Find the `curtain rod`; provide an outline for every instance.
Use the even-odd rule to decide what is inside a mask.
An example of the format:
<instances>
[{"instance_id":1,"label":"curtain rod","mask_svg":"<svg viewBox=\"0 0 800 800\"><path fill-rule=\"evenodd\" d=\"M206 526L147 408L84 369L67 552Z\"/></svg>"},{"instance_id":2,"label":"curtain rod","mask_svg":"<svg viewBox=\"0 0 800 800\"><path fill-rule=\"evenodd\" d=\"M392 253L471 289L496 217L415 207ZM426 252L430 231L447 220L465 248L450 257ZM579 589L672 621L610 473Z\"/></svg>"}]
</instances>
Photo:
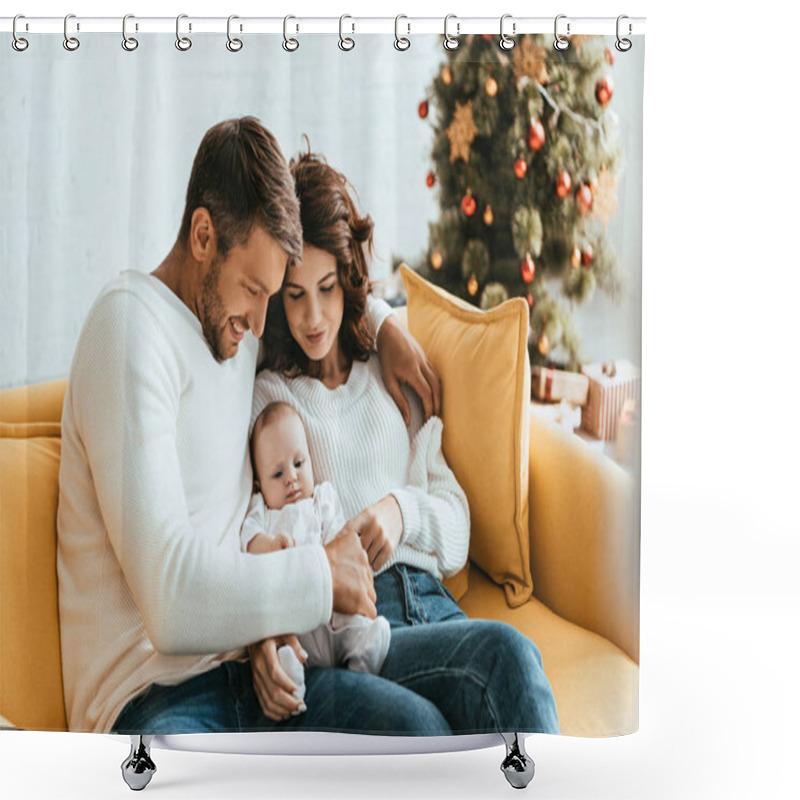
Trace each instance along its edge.
<instances>
[{"instance_id":1,"label":"curtain rod","mask_svg":"<svg viewBox=\"0 0 800 800\"><path fill-rule=\"evenodd\" d=\"M416 34L445 34L445 21L444 17L359 17L346 15L340 22L340 17L310 17L300 16L282 17L234 17L231 21L231 31L237 34L283 34L287 23L289 34L361 34L394 34L396 30L404 37ZM618 17L573 17L559 14L557 25L560 36L597 34L614 36L618 28ZM449 15L447 29L450 36L474 34L501 34L500 17L461 17ZM506 37L528 33L555 33L556 17L516 17L504 14L503 31ZM69 34L88 33L122 33L123 17L85 17L70 15L68 21ZM228 29L228 17L200 17L181 14L180 26L182 35L213 33L226 35ZM20 16L16 25L17 34L65 33L65 17L50 17ZM129 16L126 26L129 35L136 33L176 33L176 17L143 17ZM620 32L624 36L644 34L646 18L622 16ZM12 33L14 17L0 17L0 32Z\"/></svg>"}]
</instances>

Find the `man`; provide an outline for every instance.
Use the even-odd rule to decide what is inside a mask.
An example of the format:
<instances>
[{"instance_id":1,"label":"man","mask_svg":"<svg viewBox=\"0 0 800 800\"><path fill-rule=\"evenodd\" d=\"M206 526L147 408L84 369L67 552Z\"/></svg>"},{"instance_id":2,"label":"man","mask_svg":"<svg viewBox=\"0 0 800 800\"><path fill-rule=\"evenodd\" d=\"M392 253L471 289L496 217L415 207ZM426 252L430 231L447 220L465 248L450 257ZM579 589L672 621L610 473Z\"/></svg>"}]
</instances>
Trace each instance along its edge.
<instances>
[{"instance_id":1,"label":"man","mask_svg":"<svg viewBox=\"0 0 800 800\"><path fill-rule=\"evenodd\" d=\"M64 689L70 730L169 733L251 729L271 726L259 707L245 648L277 636L311 630L329 619L333 610L375 616L375 592L366 554L352 528L325 547L303 547L259 557L239 552L239 531L253 486L247 439L259 339L263 331L269 297L280 289L287 264L299 260L302 248L299 209L289 169L274 138L253 117L223 122L207 131L194 160L179 237L168 256L151 274L125 272L106 286L88 314L73 360L63 409L58 528L58 573ZM373 300L369 310L388 387L405 414L400 382L410 383L422 400L428 415L439 406L439 382L418 346L405 334L384 305ZM347 728L346 709L358 710L358 722L370 728L369 708L383 707L379 724L386 729L411 732L420 721L394 711L367 676L329 669L324 692L337 698L297 721L310 727Z\"/></svg>"}]
</instances>

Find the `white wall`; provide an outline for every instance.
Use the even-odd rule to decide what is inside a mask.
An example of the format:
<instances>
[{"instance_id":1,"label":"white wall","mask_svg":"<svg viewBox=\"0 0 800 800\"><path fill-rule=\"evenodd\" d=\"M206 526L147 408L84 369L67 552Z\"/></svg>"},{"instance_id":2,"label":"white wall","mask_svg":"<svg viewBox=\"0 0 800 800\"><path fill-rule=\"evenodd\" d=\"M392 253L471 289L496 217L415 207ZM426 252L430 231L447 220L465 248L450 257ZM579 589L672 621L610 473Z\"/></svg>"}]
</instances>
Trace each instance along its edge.
<instances>
[{"instance_id":1,"label":"white wall","mask_svg":"<svg viewBox=\"0 0 800 800\"><path fill-rule=\"evenodd\" d=\"M3 217L0 261L0 388L65 376L85 314L103 284L123 269L153 270L168 251L177 233L192 159L205 129L224 118L254 113L276 135L287 157L301 148L301 134L309 134L312 146L347 174L376 223L377 258L372 278L386 277L393 253L414 263L427 250L428 222L438 216L437 194L425 186L431 140L430 120L420 121L416 109L444 56L438 36L416 36L409 52L397 53L389 36L360 36L353 52L340 53L336 36L306 36L297 52L286 54L275 37L246 37L242 52L230 54L220 36L195 35L190 51L178 52L172 34L142 35L137 52L124 52L118 34L84 34L78 52L65 52L60 35L36 35L25 54L1 46L2 94L0 101L0 211ZM629 166L621 192L623 216L611 227L630 281L628 299L618 310L601 301L580 314L589 356L607 359L624 355L640 361L641 169L641 115L642 47L616 60L614 104L630 137Z\"/></svg>"}]
</instances>

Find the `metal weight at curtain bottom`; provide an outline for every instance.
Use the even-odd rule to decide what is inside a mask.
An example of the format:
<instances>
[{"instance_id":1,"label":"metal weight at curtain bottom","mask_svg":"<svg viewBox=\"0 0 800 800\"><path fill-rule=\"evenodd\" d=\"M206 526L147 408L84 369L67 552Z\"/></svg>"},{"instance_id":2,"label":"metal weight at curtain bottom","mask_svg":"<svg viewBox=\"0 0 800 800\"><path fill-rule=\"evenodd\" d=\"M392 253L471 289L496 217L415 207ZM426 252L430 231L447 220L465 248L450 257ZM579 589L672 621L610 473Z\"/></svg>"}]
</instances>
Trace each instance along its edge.
<instances>
[{"instance_id":1,"label":"metal weight at curtain bottom","mask_svg":"<svg viewBox=\"0 0 800 800\"><path fill-rule=\"evenodd\" d=\"M126 784L134 791L141 791L149 784L157 768L151 756L151 745L154 735L132 735L130 753L121 765L122 776ZM526 788L535 775L535 763L525 751L523 734L514 733L501 733L506 746L506 755L500 767L508 782L513 788L520 789Z\"/></svg>"},{"instance_id":2,"label":"metal weight at curtain bottom","mask_svg":"<svg viewBox=\"0 0 800 800\"><path fill-rule=\"evenodd\" d=\"M130 735L131 743L130 753L121 766L123 779L132 790L139 791L145 788L149 783L157 769L150 755L150 746L154 735Z\"/></svg>"},{"instance_id":3,"label":"metal weight at curtain bottom","mask_svg":"<svg viewBox=\"0 0 800 800\"><path fill-rule=\"evenodd\" d=\"M534 777L535 769L535 763L526 752L524 746L524 739L522 734L514 733L501 733L505 742L507 754L501 765L501 770L504 774L508 782L513 788L524 789Z\"/></svg>"}]
</instances>

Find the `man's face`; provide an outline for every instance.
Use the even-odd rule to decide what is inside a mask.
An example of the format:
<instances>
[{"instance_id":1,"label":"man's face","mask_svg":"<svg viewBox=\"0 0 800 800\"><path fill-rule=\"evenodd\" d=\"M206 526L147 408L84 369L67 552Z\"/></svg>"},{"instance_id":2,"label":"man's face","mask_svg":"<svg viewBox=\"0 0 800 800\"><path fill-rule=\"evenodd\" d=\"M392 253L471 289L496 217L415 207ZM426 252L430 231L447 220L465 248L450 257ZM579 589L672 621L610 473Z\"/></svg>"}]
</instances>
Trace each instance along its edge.
<instances>
[{"instance_id":1,"label":"man's face","mask_svg":"<svg viewBox=\"0 0 800 800\"><path fill-rule=\"evenodd\" d=\"M224 261L218 255L214 255L207 273L202 282L198 311L204 335L216 359L222 361L235 356L238 351L238 345L248 329L258 338L263 334L269 297L280 290L286 267L286 253L274 239L257 225L251 232L245 245L236 245L231 247Z\"/></svg>"}]
</instances>

